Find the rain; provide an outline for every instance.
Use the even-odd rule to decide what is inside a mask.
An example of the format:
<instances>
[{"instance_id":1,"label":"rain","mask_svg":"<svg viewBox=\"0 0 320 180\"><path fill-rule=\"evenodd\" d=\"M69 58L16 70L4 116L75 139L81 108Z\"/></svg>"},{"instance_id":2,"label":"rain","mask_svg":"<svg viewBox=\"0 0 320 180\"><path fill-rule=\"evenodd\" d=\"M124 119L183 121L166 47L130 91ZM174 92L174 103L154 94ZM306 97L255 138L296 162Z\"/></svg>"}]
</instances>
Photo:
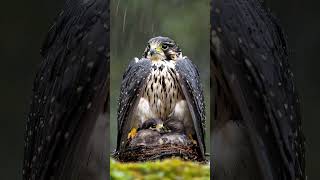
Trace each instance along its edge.
<instances>
[{"instance_id":1,"label":"rain","mask_svg":"<svg viewBox=\"0 0 320 180\"><path fill-rule=\"evenodd\" d=\"M206 126L208 130L210 126L209 121L210 118L209 76L210 70L209 61L210 55L209 51L210 47L209 40L210 29L209 14L210 6L208 6L210 0L203 0L199 1L189 0L157 1L142 0L138 1L120 0L112 0L110 9L111 39L110 45L111 45L110 55L111 63L110 71L111 75L110 90L110 113L111 118L110 126L111 134L116 134L117 128L117 116L118 100L120 93L120 86L123 74L127 67L130 61L136 57L140 59L146 47L147 40L155 36L167 36L175 40L181 48L184 56L187 56L199 69L202 85L204 90L206 111L206 117L207 121ZM112 136L110 152L114 151L116 142L116 136ZM209 133L207 133L206 143L209 144ZM207 151L210 151L208 144Z\"/></svg>"}]
</instances>

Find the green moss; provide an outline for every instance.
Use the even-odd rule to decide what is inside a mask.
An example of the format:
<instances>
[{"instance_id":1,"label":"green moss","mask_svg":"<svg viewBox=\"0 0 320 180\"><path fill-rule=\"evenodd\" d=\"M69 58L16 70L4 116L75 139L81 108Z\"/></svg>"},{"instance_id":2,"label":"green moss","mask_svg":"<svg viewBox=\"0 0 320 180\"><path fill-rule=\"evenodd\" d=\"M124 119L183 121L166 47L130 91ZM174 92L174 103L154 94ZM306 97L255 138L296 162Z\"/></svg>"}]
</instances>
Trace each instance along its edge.
<instances>
[{"instance_id":1,"label":"green moss","mask_svg":"<svg viewBox=\"0 0 320 180\"><path fill-rule=\"evenodd\" d=\"M172 179L191 180L206 180L210 179L210 166L201 164L195 162L185 161L178 159L169 159L161 161L148 162L142 163L121 163L111 159L111 170L110 172L112 180L168 180Z\"/></svg>"}]
</instances>

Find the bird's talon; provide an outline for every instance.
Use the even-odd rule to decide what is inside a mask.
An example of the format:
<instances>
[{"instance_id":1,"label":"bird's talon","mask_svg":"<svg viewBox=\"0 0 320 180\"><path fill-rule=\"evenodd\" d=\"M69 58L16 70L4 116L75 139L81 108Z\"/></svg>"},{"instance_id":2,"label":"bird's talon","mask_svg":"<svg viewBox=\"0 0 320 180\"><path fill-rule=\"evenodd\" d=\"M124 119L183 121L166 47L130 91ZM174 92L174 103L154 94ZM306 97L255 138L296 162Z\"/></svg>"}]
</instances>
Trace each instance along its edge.
<instances>
[{"instance_id":1,"label":"bird's talon","mask_svg":"<svg viewBox=\"0 0 320 180\"><path fill-rule=\"evenodd\" d=\"M189 138L194 145L197 145L197 141L193 139L192 135L190 134L188 134Z\"/></svg>"},{"instance_id":2,"label":"bird's talon","mask_svg":"<svg viewBox=\"0 0 320 180\"><path fill-rule=\"evenodd\" d=\"M136 128L132 128L130 132L128 134L128 139L133 139L137 134L137 129Z\"/></svg>"}]
</instances>

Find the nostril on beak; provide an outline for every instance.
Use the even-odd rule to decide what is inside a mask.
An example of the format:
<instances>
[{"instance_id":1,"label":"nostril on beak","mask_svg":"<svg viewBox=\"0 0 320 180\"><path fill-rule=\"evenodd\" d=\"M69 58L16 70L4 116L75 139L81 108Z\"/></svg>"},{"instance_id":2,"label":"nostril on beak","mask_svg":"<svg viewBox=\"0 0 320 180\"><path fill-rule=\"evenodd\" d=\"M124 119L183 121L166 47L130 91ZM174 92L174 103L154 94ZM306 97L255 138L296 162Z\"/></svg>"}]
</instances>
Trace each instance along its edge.
<instances>
[{"instance_id":1,"label":"nostril on beak","mask_svg":"<svg viewBox=\"0 0 320 180\"><path fill-rule=\"evenodd\" d=\"M156 55L156 50L155 49L151 49L150 51L150 55L153 56L155 53Z\"/></svg>"}]
</instances>

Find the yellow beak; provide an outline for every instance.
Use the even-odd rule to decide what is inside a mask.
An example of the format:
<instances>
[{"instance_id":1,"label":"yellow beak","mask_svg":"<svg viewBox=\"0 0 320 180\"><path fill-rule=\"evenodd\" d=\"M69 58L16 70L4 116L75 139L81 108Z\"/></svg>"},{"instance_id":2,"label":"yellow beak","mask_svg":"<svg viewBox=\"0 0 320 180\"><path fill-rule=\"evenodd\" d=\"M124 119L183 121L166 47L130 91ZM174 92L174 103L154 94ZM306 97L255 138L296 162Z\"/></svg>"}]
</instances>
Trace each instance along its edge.
<instances>
[{"instance_id":1,"label":"yellow beak","mask_svg":"<svg viewBox=\"0 0 320 180\"><path fill-rule=\"evenodd\" d=\"M162 128L164 127L163 124L164 123L161 123L156 125L156 130L159 132L161 132Z\"/></svg>"}]
</instances>

